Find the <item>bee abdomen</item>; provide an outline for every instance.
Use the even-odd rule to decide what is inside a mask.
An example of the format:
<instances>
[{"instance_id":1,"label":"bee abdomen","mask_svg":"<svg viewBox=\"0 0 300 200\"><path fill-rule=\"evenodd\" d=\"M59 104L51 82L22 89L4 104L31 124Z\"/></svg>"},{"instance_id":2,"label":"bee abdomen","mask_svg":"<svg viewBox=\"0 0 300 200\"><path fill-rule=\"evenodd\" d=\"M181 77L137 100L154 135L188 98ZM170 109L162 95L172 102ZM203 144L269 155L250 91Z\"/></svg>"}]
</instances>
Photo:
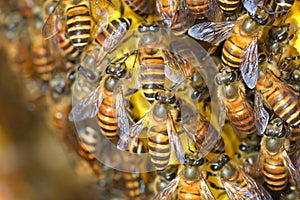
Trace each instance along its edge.
<instances>
[{"instance_id":1,"label":"bee abdomen","mask_svg":"<svg viewBox=\"0 0 300 200\"><path fill-rule=\"evenodd\" d=\"M151 14L153 11L152 6L150 5L148 0L125 0L125 1L127 4L132 10L133 11L137 14L142 16L144 15Z\"/></svg>"},{"instance_id":2,"label":"bee abdomen","mask_svg":"<svg viewBox=\"0 0 300 200\"><path fill-rule=\"evenodd\" d=\"M55 67L54 58L50 51L49 46L45 43L42 42L42 43L37 44L32 47L32 54L33 64L35 67L37 73L42 80L46 80L46 81L50 80L53 76L53 74Z\"/></svg>"},{"instance_id":3,"label":"bee abdomen","mask_svg":"<svg viewBox=\"0 0 300 200\"><path fill-rule=\"evenodd\" d=\"M238 96L236 98L228 99L226 105L227 111L227 115L230 120L231 124L242 134L246 134L247 135L255 133L257 130L255 124L254 115L253 110L251 106L247 101L248 100L244 97Z\"/></svg>"},{"instance_id":4,"label":"bee abdomen","mask_svg":"<svg viewBox=\"0 0 300 200\"><path fill-rule=\"evenodd\" d=\"M151 103L154 101L154 94L164 88L165 79L164 68L164 59L161 57L154 57L150 56L148 57L144 57L141 59L141 63L142 63L140 67L141 75L141 80L143 91L144 94L147 100Z\"/></svg>"},{"instance_id":5,"label":"bee abdomen","mask_svg":"<svg viewBox=\"0 0 300 200\"><path fill-rule=\"evenodd\" d=\"M116 109L115 104L112 99L113 98L104 98L101 104L100 105L99 111L97 115L98 121L98 123L101 128L103 135L104 135L111 139L112 138L113 138L119 135L118 128L118 124L117 113Z\"/></svg>"},{"instance_id":6,"label":"bee abdomen","mask_svg":"<svg viewBox=\"0 0 300 200\"><path fill-rule=\"evenodd\" d=\"M125 180L125 186L127 190L128 196L131 198L136 198L141 196L140 183L139 176L137 174L133 173L124 173L123 176Z\"/></svg>"},{"instance_id":7,"label":"bee abdomen","mask_svg":"<svg viewBox=\"0 0 300 200\"><path fill-rule=\"evenodd\" d=\"M194 16L198 16L196 17L200 19L207 17L205 16L208 11L209 13L209 3L208 5L207 1L203 0L187 0L188 9L190 10L191 14L196 15Z\"/></svg>"},{"instance_id":8,"label":"bee abdomen","mask_svg":"<svg viewBox=\"0 0 300 200\"><path fill-rule=\"evenodd\" d=\"M62 49L64 54L65 54L67 58L71 60L75 60L77 59L79 55L79 51L75 47L71 41L71 40L65 31L60 31L58 35L59 43L60 48Z\"/></svg>"},{"instance_id":9,"label":"bee abdomen","mask_svg":"<svg viewBox=\"0 0 300 200\"><path fill-rule=\"evenodd\" d=\"M224 46L222 50L222 55L221 60L222 58L222 63L226 66L234 68L239 68L244 58L243 58L245 54L248 47L248 43L247 42L242 40L240 37L236 37L232 36L233 37L230 37L225 41Z\"/></svg>"},{"instance_id":10,"label":"bee abdomen","mask_svg":"<svg viewBox=\"0 0 300 200\"><path fill-rule=\"evenodd\" d=\"M209 149L210 152L215 153L224 153L225 151L225 146L224 141L222 137L219 137L219 135L216 129L205 119L200 119L197 129L197 133L198 133L195 138L196 140L196 146L198 149L202 149L205 150ZM216 143L212 142L215 141L218 136L219 138L217 142L216 140Z\"/></svg>"},{"instance_id":11,"label":"bee abdomen","mask_svg":"<svg viewBox=\"0 0 300 200\"><path fill-rule=\"evenodd\" d=\"M273 90L274 92L273 93L269 93L269 95L267 95L267 101L273 109L276 114L285 121L290 124L296 126L300 124L300 108L297 96L286 90L282 88L278 87L277 87Z\"/></svg>"},{"instance_id":12,"label":"bee abdomen","mask_svg":"<svg viewBox=\"0 0 300 200\"><path fill-rule=\"evenodd\" d=\"M279 191L284 190L288 182L288 172L284 164L283 160L279 159L275 159L269 158L270 159L266 159L263 165L263 173L265 182L268 188L273 191Z\"/></svg>"},{"instance_id":13,"label":"bee abdomen","mask_svg":"<svg viewBox=\"0 0 300 200\"><path fill-rule=\"evenodd\" d=\"M160 128L156 126L152 127L150 131L150 135L148 138L148 145L150 157L152 162L158 171L159 170L163 170L168 164L170 157L170 145L168 135L166 129L166 127Z\"/></svg>"},{"instance_id":14,"label":"bee abdomen","mask_svg":"<svg viewBox=\"0 0 300 200\"><path fill-rule=\"evenodd\" d=\"M178 195L178 199L181 200L200 200L202 199L201 196L199 189L196 187L181 187L179 190Z\"/></svg>"},{"instance_id":15,"label":"bee abdomen","mask_svg":"<svg viewBox=\"0 0 300 200\"><path fill-rule=\"evenodd\" d=\"M95 39L96 42L103 47L105 51L110 51L119 41L125 34L130 27L131 23L131 19L123 17L121 17L113 20L101 29L97 35L97 36ZM107 40L110 40L110 42L107 42ZM118 37L115 36L118 35Z\"/></svg>"},{"instance_id":16,"label":"bee abdomen","mask_svg":"<svg viewBox=\"0 0 300 200\"><path fill-rule=\"evenodd\" d=\"M89 8L85 5L81 5L77 6L71 7L67 10L66 16L67 14L67 27L68 27L67 31L72 42L74 46L80 50L81 51L86 46L89 41L90 37L91 23L91 17L89 12Z\"/></svg>"},{"instance_id":17,"label":"bee abdomen","mask_svg":"<svg viewBox=\"0 0 300 200\"><path fill-rule=\"evenodd\" d=\"M218 0L218 5L219 3L220 8L224 13L229 15L230 14L234 14L238 8L240 4L240 0Z\"/></svg>"},{"instance_id":18,"label":"bee abdomen","mask_svg":"<svg viewBox=\"0 0 300 200\"><path fill-rule=\"evenodd\" d=\"M85 130L84 134L80 136L79 144L79 148L78 153L80 156L84 158L88 161L92 161L96 160L95 153L96 155L96 146L98 141L97 140L96 132L92 129L88 127Z\"/></svg>"}]
</instances>

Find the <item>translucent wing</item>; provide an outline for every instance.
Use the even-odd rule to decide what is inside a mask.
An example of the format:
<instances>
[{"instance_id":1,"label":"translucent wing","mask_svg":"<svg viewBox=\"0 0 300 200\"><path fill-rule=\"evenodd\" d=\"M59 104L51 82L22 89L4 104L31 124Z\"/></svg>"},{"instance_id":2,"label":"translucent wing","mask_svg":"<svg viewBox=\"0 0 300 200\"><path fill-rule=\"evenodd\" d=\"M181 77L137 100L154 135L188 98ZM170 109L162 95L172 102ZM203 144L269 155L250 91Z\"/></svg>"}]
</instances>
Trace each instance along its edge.
<instances>
[{"instance_id":1,"label":"translucent wing","mask_svg":"<svg viewBox=\"0 0 300 200\"><path fill-rule=\"evenodd\" d=\"M64 12L65 7L63 1L64 0L60 0L57 4L53 11L48 17L46 21L43 26L42 30L42 34L45 39L48 39L52 37L58 33L60 29L61 25L60 22Z\"/></svg>"},{"instance_id":2,"label":"translucent wing","mask_svg":"<svg viewBox=\"0 0 300 200\"><path fill-rule=\"evenodd\" d=\"M190 138L195 142L196 142L195 136L197 133L197 128L198 124L200 121L200 114L197 109L193 109L191 105L187 104L182 104L181 106L181 110L182 116L181 125L189 137Z\"/></svg>"},{"instance_id":3,"label":"translucent wing","mask_svg":"<svg viewBox=\"0 0 300 200\"><path fill-rule=\"evenodd\" d=\"M170 182L167 186L154 197L153 200L163 200L161 199L167 200L171 200L174 193L179 183L180 179L180 175L176 175L178 176Z\"/></svg>"},{"instance_id":4,"label":"translucent wing","mask_svg":"<svg viewBox=\"0 0 300 200\"><path fill-rule=\"evenodd\" d=\"M200 180L200 187L201 195L205 196L204 197L204 199L209 200L215 200L215 198L208 186L203 177L201 177Z\"/></svg>"},{"instance_id":5,"label":"translucent wing","mask_svg":"<svg viewBox=\"0 0 300 200\"><path fill-rule=\"evenodd\" d=\"M240 68L241 73L244 81L249 88L252 89L254 88L257 82L258 78L258 50L257 39L256 39L252 41L247 50L244 60L241 65Z\"/></svg>"},{"instance_id":6,"label":"translucent wing","mask_svg":"<svg viewBox=\"0 0 300 200\"><path fill-rule=\"evenodd\" d=\"M265 158L264 151L264 147L262 146L257 157L255 164L253 167L251 172L250 173L251 176L255 178L257 178L261 176L262 174L263 165L263 161Z\"/></svg>"},{"instance_id":7,"label":"translucent wing","mask_svg":"<svg viewBox=\"0 0 300 200\"><path fill-rule=\"evenodd\" d=\"M229 21L226 21L222 22L205 22L197 24L193 26L188 30L188 34L192 37L196 39L212 43L217 43L221 42L226 39L228 35L234 26L236 22Z\"/></svg>"},{"instance_id":8,"label":"translucent wing","mask_svg":"<svg viewBox=\"0 0 300 200\"><path fill-rule=\"evenodd\" d=\"M179 83L183 81L185 79L183 69L185 66L185 65L184 61L180 59L176 56L171 54L168 50L164 50L163 52L166 57L165 62L166 62L165 67L165 74L168 79L175 83Z\"/></svg>"},{"instance_id":9,"label":"translucent wing","mask_svg":"<svg viewBox=\"0 0 300 200\"><path fill-rule=\"evenodd\" d=\"M117 112L118 124L120 131L119 135L120 135L121 138L125 133L127 133L129 129L129 122L126 109L125 107L124 100L123 96L122 87L118 87L116 93L117 91L116 98L116 104Z\"/></svg>"},{"instance_id":10,"label":"translucent wing","mask_svg":"<svg viewBox=\"0 0 300 200\"><path fill-rule=\"evenodd\" d=\"M250 176L245 173L242 169L238 168L239 172L241 178L244 179L243 183L246 183L247 186L241 184L237 182L234 182L226 181L222 179L221 180L228 195L229 195L230 199L238 200L242 198L245 199L264 200L272 200L272 196L260 185L255 182Z\"/></svg>"},{"instance_id":11,"label":"translucent wing","mask_svg":"<svg viewBox=\"0 0 300 200\"><path fill-rule=\"evenodd\" d=\"M284 161L285 165L289 172L291 180L292 180L293 184L296 188L296 189L299 193L300 189L300 176L299 172L293 164L285 149L283 148L281 148L281 152L284 159Z\"/></svg>"},{"instance_id":12,"label":"translucent wing","mask_svg":"<svg viewBox=\"0 0 300 200\"><path fill-rule=\"evenodd\" d=\"M264 0L242 0L243 5L246 10L251 14L255 14L256 11L258 7L262 7L264 3Z\"/></svg>"},{"instance_id":13,"label":"translucent wing","mask_svg":"<svg viewBox=\"0 0 300 200\"><path fill-rule=\"evenodd\" d=\"M219 22L223 19L222 18L223 15L218 4L216 0L207 0L208 2L209 10L210 11L206 12L206 16L210 21Z\"/></svg>"},{"instance_id":14,"label":"translucent wing","mask_svg":"<svg viewBox=\"0 0 300 200\"><path fill-rule=\"evenodd\" d=\"M177 159L180 163L184 163L185 155L184 149L181 141L177 133L174 123L173 119L170 112L168 112L167 121L167 129L169 140L170 138L170 143L171 143Z\"/></svg>"},{"instance_id":15,"label":"translucent wing","mask_svg":"<svg viewBox=\"0 0 300 200\"><path fill-rule=\"evenodd\" d=\"M132 126L130 128L126 133L122 133L122 137L121 135L120 138L118 142L117 148L125 151L129 149L129 145L132 138L138 137L145 126L146 128L147 124L148 126L150 114L152 112L148 112L146 115L135 124Z\"/></svg>"},{"instance_id":16,"label":"translucent wing","mask_svg":"<svg viewBox=\"0 0 300 200\"><path fill-rule=\"evenodd\" d=\"M99 111L99 107L103 99L102 94L103 93L102 90L104 84L104 80L102 79L99 86L85 98L79 101L76 105L72 107L72 109L69 115L69 120L74 121L80 121L87 118L91 118L95 116L98 112Z\"/></svg>"},{"instance_id":17,"label":"translucent wing","mask_svg":"<svg viewBox=\"0 0 300 200\"><path fill-rule=\"evenodd\" d=\"M260 92L258 91L255 92L254 103L254 108L255 124L258 131L258 135L263 135L264 132L268 124L269 118L269 114L264 107L262 101L262 96Z\"/></svg>"}]
</instances>

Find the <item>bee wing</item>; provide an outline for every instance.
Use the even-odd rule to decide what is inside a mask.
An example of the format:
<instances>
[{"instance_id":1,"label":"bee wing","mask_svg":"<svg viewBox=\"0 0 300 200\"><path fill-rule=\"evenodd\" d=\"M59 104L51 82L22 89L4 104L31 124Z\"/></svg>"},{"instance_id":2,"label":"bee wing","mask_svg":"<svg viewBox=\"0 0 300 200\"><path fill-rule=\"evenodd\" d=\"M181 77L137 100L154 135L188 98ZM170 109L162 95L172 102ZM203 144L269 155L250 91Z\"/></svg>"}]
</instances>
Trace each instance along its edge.
<instances>
[{"instance_id":1,"label":"bee wing","mask_svg":"<svg viewBox=\"0 0 300 200\"><path fill-rule=\"evenodd\" d=\"M152 199L155 200L163 200L161 199L167 200L171 200L174 193L179 183L180 179L180 175L176 175L178 176L175 178L162 190Z\"/></svg>"},{"instance_id":2,"label":"bee wing","mask_svg":"<svg viewBox=\"0 0 300 200\"><path fill-rule=\"evenodd\" d=\"M42 34L45 39L49 39L55 35L57 34L61 27L61 26L60 22L64 12L65 7L63 3L63 0L60 0L57 4L53 11L48 17L42 28Z\"/></svg>"},{"instance_id":3,"label":"bee wing","mask_svg":"<svg viewBox=\"0 0 300 200\"><path fill-rule=\"evenodd\" d=\"M69 115L69 120L72 121L80 121L87 118L91 118L95 116L98 112L99 110L99 106L101 103L103 99L102 90L104 82L102 78L102 80L99 86L85 98L81 100L74 106L73 106Z\"/></svg>"},{"instance_id":4,"label":"bee wing","mask_svg":"<svg viewBox=\"0 0 300 200\"><path fill-rule=\"evenodd\" d=\"M239 200L241 196L242 197L246 199L251 198L251 199L260 200L272 200L272 196L260 185L255 182L250 176L245 173L242 169L238 168L240 176L245 180L242 182L247 184L247 186L243 186L243 188L240 187L240 184L236 183L237 182L226 181L222 178L221 180L227 193L230 198L230 199ZM254 195L256 195L255 197L254 199Z\"/></svg>"},{"instance_id":5,"label":"bee wing","mask_svg":"<svg viewBox=\"0 0 300 200\"><path fill-rule=\"evenodd\" d=\"M116 93L117 91L116 98L116 102L117 114L118 124L120 132L119 134L121 138L125 133L127 133L129 129L129 122L126 109L124 102L123 92L122 91L122 87L118 87Z\"/></svg>"},{"instance_id":6,"label":"bee wing","mask_svg":"<svg viewBox=\"0 0 300 200\"><path fill-rule=\"evenodd\" d=\"M177 133L174 123L173 119L170 112L168 112L167 121L167 127L168 137L170 138L170 142L172 146L173 150L175 153L176 157L180 163L184 163L184 159L185 155L184 149L181 141Z\"/></svg>"},{"instance_id":7,"label":"bee wing","mask_svg":"<svg viewBox=\"0 0 300 200\"><path fill-rule=\"evenodd\" d=\"M250 172L251 176L256 178L262 175L263 163L263 159L265 159L264 153L263 150L264 152L264 147L262 147L259 152L255 163L253 167L252 166L252 171Z\"/></svg>"},{"instance_id":8,"label":"bee wing","mask_svg":"<svg viewBox=\"0 0 300 200\"><path fill-rule=\"evenodd\" d=\"M200 187L201 195L205 196L204 197L204 199L209 200L215 200L215 198L208 186L203 177L202 176L201 174L200 183Z\"/></svg>"},{"instance_id":9,"label":"bee wing","mask_svg":"<svg viewBox=\"0 0 300 200\"><path fill-rule=\"evenodd\" d=\"M281 152L284 159L284 163L289 172L290 176L291 179L293 183L297 190L298 191L300 191L300 176L299 172L296 168L292 162L285 149L283 148L281 148Z\"/></svg>"},{"instance_id":10,"label":"bee wing","mask_svg":"<svg viewBox=\"0 0 300 200\"><path fill-rule=\"evenodd\" d=\"M222 22L205 22L197 24L193 26L188 30L188 34L192 37L196 39L212 43L217 43L221 42L226 39L228 35L234 26L236 22L229 21L226 21Z\"/></svg>"},{"instance_id":11,"label":"bee wing","mask_svg":"<svg viewBox=\"0 0 300 200\"><path fill-rule=\"evenodd\" d=\"M258 7L262 7L264 3L264 0L242 0L243 5L246 10L251 14L255 14L256 11Z\"/></svg>"},{"instance_id":12,"label":"bee wing","mask_svg":"<svg viewBox=\"0 0 300 200\"><path fill-rule=\"evenodd\" d=\"M220 22L222 19L223 14L222 13L218 4L216 0L207 0L208 2L209 10L210 11L206 12L206 17L210 20L216 22Z\"/></svg>"},{"instance_id":13,"label":"bee wing","mask_svg":"<svg viewBox=\"0 0 300 200\"><path fill-rule=\"evenodd\" d=\"M263 135L264 132L268 124L269 118L269 114L264 107L262 101L262 96L260 92L258 91L255 92L254 104L254 108L255 124L258 131L258 135Z\"/></svg>"},{"instance_id":14,"label":"bee wing","mask_svg":"<svg viewBox=\"0 0 300 200\"><path fill-rule=\"evenodd\" d=\"M254 88L257 82L258 78L258 48L257 41L256 39L252 41L247 50L244 60L241 65L240 68L241 73L244 81L249 88L252 89Z\"/></svg>"},{"instance_id":15,"label":"bee wing","mask_svg":"<svg viewBox=\"0 0 300 200\"><path fill-rule=\"evenodd\" d=\"M176 56L171 54L168 50L164 50L163 52L166 58L165 61L165 70L164 70L166 77L175 83L179 83L183 81L185 79L184 74L182 67L185 65L184 61L178 58L176 58Z\"/></svg>"},{"instance_id":16,"label":"bee wing","mask_svg":"<svg viewBox=\"0 0 300 200\"><path fill-rule=\"evenodd\" d=\"M149 122L150 114L152 112L148 112L144 117L140 119L137 123L130 127L130 128L125 134L125 132L120 135L120 138L118 142L117 148L125 151L129 149L129 145L132 138L138 137L143 129L143 128L147 126Z\"/></svg>"}]
</instances>

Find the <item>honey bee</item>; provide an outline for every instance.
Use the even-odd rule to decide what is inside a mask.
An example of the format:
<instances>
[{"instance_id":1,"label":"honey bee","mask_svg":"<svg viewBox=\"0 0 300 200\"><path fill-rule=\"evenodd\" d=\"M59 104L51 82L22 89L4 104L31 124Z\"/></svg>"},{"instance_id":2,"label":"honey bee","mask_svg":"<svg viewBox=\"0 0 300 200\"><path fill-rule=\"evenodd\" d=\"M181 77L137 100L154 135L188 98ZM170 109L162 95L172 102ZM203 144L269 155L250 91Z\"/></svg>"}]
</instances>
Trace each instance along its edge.
<instances>
[{"instance_id":1,"label":"honey bee","mask_svg":"<svg viewBox=\"0 0 300 200\"><path fill-rule=\"evenodd\" d=\"M285 149L288 148L288 139L285 138L285 130L283 122L280 118L275 118L270 121L261 142L261 150L257 160L256 169L255 167L256 173L261 174L261 169L263 175L266 187L271 191L277 192L285 190L290 180L299 192L299 183L300 177L299 173L294 166ZM299 199L299 193L298 196Z\"/></svg>"},{"instance_id":2,"label":"honey bee","mask_svg":"<svg viewBox=\"0 0 300 200\"><path fill-rule=\"evenodd\" d=\"M125 0L125 3L130 7L132 11L141 16L146 16L153 13L153 11L152 2L147 0Z\"/></svg>"},{"instance_id":3,"label":"honey bee","mask_svg":"<svg viewBox=\"0 0 300 200\"><path fill-rule=\"evenodd\" d=\"M226 154L223 154L217 159L211 162L211 169L217 172L220 180L225 188L226 192L230 199L258 199L269 200L273 198L262 186L257 183L231 160Z\"/></svg>"},{"instance_id":4,"label":"honey bee","mask_svg":"<svg viewBox=\"0 0 300 200\"><path fill-rule=\"evenodd\" d=\"M257 40L261 37L262 29L263 25L267 23L268 15L262 8L253 15L245 14L238 18L236 22L229 21L217 22L205 22L197 24L191 27L188 32L189 35L194 38L215 44L217 44L225 40L224 46L223 46L221 59L224 66L227 66L236 69L240 70L244 81L249 88L252 89L254 88L257 82L258 76L258 49Z\"/></svg>"},{"instance_id":5,"label":"honey bee","mask_svg":"<svg viewBox=\"0 0 300 200\"><path fill-rule=\"evenodd\" d=\"M120 136L120 139L118 144L118 148L122 150L128 150L128 145L132 138L139 137L142 131L145 127L147 129L146 133L148 142L148 147L151 160L153 164L157 170L162 170L166 168L169 162L171 154L171 147L175 154L178 161L182 163L184 158L184 150L176 128L176 120L180 114L180 109L177 102L178 100L173 92L168 90L161 90L156 93L154 97L156 101L153 104L149 112L139 121L129 129L129 131Z\"/></svg>"},{"instance_id":6,"label":"honey bee","mask_svg":"<svg viewBox=\"0 0 300 200\"><path fill-rule=\"evenodd\" d=\"M295 92L289 85L278 78L271 69L272 69L272 64L266 62L265 65L261 65L261 69L259 72L259 76L258 81L256 87L256 91L262 94L264 104L283 120L289 124L293 126L298 126L300 123L300 108L298 96Z\"/></svg>"},{"instance_id":7,"label":"honey bee","mask_svg":"<svg viewBox=\"0 0 300 200\"><path fill-rule=\"evenodd\" d=\"M97 114L97 120L102 133L104 135L110 139L114 143L118 142L119 132L125 131L129 129L129 120L126 111L124 100L123 93L121 89L125 85L120 83L125 80L128 75L128 71L126 68L125 60L125 62L109 63L105 70L105 74L100 81L99 86L93 91L85 98L81 100L72 108L69 118L72 121L79 121L88 118L94 118Z\"/></svg>"},{"instance_id":8,"label":"honey bee","mask_svg":"<svg viewBox=\"0 0 300 200\"><path fill-rule=\"evenodd\" d=\"M94 31L90 29L92 29L92 21L96 24L93 28L98 30L100 23L106 23L108 14L104 8L109 5L111 5L110 1L105 0L97 1L93 0L89 0L89 5L85 2L75 0L75 1L70 2L66 0L60 0L55 7L53 11L49 15L42 29L42 34L45 39L51 38L58 33L62 26L62 23L65 19L67 26L67 32L73 44L77 49L81 51L87 45L90 40L90 37ZM96 17L100 19L94 19L93 16L98 16Z\"/></svg>"},{"instance_id":9,"label":"honey bee","mask_svg":"<svg viewBox=\"0 0 300 200\"><path fill-rule=\"evenodd\" d=\"M253 107L250 103L244 92L244 87L242 83L237 80L237 74L232 69L228 68L221 69L219 74L216 75L216 82L219 86L218 90L218 95L224 105L226 109L226 114L230 121L232 126L240 133L244 136L253 134L257 132L257 129L254 116L254 111Z\"/></svg>"},{"instance_id":10,"label":"honey bee","mask_svg":"<svg viewBox=\"0 0 300 200\"><path fill-rule=\"evenodd\" d=\"M164 170L158 171L157 170L157 175L154 181L153 186L154 194L157 194L162 190L175 178L176 178L179 166L180 165L176 164L174 165L168 165Z\"/></svg>"},{"instance_id":11,"label":"honey bee","mask_svg":"<svg viewBox=\"0 0 300 200\"><path fill-rule=\"evenodd\" d=\"M203 177L203 171L201 167L204 163L204 158L198 158L194 156L190 155L185 155L185 160L183 168L179 170L177 177L170 182L167 186L154 197L155 200L164 199L171 199L175 194L176 187L178 190L177 194L179 199L205 199L214 200L215 198L210 190Z\"/></svg>"},{"instance_id":12,"label":"honey bee","mask_svg":"<svg viewBox=\"0 0 300 200\"><path fill-rule=\"evenodd\" d=\"M250 135L245 138L243 138L239 146L239 150L236 153L237 163L241 164L245 173L250 174L253 172L254 165L256 164L256 160L260 151L260 143L261 139L256 135Z\"/></svg>"}]
</instances>

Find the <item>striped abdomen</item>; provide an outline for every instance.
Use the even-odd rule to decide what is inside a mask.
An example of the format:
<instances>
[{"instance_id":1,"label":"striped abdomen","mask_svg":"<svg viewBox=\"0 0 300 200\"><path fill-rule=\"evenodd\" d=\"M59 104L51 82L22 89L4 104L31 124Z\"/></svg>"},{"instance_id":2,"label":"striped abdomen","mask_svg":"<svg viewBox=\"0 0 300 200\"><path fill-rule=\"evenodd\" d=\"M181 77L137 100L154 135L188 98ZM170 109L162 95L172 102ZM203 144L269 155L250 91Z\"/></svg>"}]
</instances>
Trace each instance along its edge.
<instances>
[{"instance_id":1,"label":"striped abdomen","mask_svg":"<svg viewBox=\"0 0 300 200\"><path fill-rule=\"evenodd\" d=\"M285 166L283 160L280 158L271 158L271 157L265 159L263 165L263 174L265 183L268 188L273 191L280 191L286 188L286 186L288 182L288 171Z\"/></svg>"},{"instance_id":2,"label":"striped abdomen","mask_svg":"<svg viewBox=\"0 0 300 200\"><path fill-rule=\"evenodd\" d=\"M55 61L53 55L50 50L50 47L48 41L37 41L32 44L32 61L36 72L38 76L41 80L48 81L53 78L53 73L55 69Z\"/></svg>"},{"instance_id":3,"label":"striped abdomen","mask_svg":"<svg viewBox=\"0 0 300 200\"><path fill-rule=\"evenodd\" d=\"M99 110L99 111L97 114L98 123L102 131L103 136L104 135L114 143L116 143L118 139L119 130L118 127L118 123L116 105L116 100L112 97L106 97L106 99L105 97L100 105Z\"/></svg>"},{"instance_id":4,"label":"striped abdomen","mask_svg":"<svg viewBox=\"0 0 300 200\"><path fill-rule=\"evenodd\" d=\"M150 1L146 0L125 0L126 4L129 6L132 11L141 16L151 14L153 11L152 4L151 6Z\"/></svg>"},{"instance_id":5,"label":"striped abdomen","mask_svg":"<svg viewBox=\"0 0 300 200\"><path fill-rule=\"evenodd\" d=\"M252 41L252 38L250 37L246 37L230 36L225 42L222 51L222 57L221 55L222 63L226 66L228 66L234 68L239 68L241 64L244 60L245 54L248 48L248 47Z\"/></svg>"},{"instance_id":6,"label":"striped abdomen","mask_svg":"<svg viewBox=\"0 0 300 200\"><path fill-rule=\"evenodd\" d=\"M230 121L232 126L236 128L238 132L244 135L249 135L255 133L257 130L255 125L255 121L253 107L249 104L248 100L242 92L240 91L235 97L229 98L224 98L225 105L226 109L226 113Z\"/></svg>"},{"instance_id":7,"label":"striped abdomen","mask_svg":"<svg viewBox=\"0 0 300 200\"><path fill-rule=\"evenodd\" d=\"M286 122L291 125L296 126L300 125L300 108L298 96L296 94L290 87L275 76L272 71L266 69L266 73L265 77L259 78L256 88L262 93L264 100L269 106L280 118ZM266 86L272 84L269 88Z\"/></svg>"},{"instance_id":8,"label":"striped abdomen","mask_svg":"<svg viewBox=\"0 0 300 200\"><path fill-rule=\"evenodd\" d=\"M206 17L206 15L210 10L209 6L208 1L204 0L187 0L187 6L191 13L192 14L196 16L197 16L198 19L202 19Z\"/></svg>"},{"instance_id":9,"label":"striped abdomen","mask_svg":"<svg viewBox=\"0 0 300 200\"><path fill-rule=\"evenodd\" d=\"M58 36L59 45L62 50L64 55L70 60L75 60L80 58L78 57L80 53L78 49L76 48L75 47L72 42L66 31L66 27L64 23L62 26L62 27L57 36Z\"/></svg>"},{"instance_id":10,"label":"striped abdomen","mask_svg":"<svg viewBox=\"0 0 300 200\"><path fill-rule=\"evenodd\" d=\"M156 168L158 170L162 170L168 166L168 164L170 157L170 153L171 149L170 145L166 126L160 127L156 126L152 126L150 130L148 134L149 134L148 139L148 145L150 157L152 162Z\"/></svg>"},{"instance_id":11,"label":"striped abdomen","mask_svg":"<svg viewBox=\"0 0 300 200\"><path fill-rule=\"evenodd\" d=\"M102 27L97 34L95 40L98 44L102 46L105 51L111 51L115 46L123 37L129 29L131 24L131 19L129 18L122 17L113 20L105 26Z\"/></svg>"},{"instance_id":12,"label":"striped abdomen","mask_svg":"<svg viewBox=\"0 0 300 200\"><path fill-rule=\"evenodd\" d=\"M235 13L239 7L241 1L239 0L218 0L218 2L219 6L223 13L228 14L226 15L230 15L235 14Z\"/></svg>"},{"instance_id":13,"label":"striped abdomen","mask_svg":"<svg viewBox=\"0 0 300 200\"><path fill-rule=\"evenodd\" d=\"M207 120L202 116L201 115L199 123L197 127L197 135L195 136L196 142L196 148L210 152L219 154L224 153L225 153L225 146L223 138L220 136L216 129L212 126L208 120ZM217 137L219 139L216 141Z\"/></svg>"},{"instance_id":14,"label":"striped abdomen","mask_svg":"<svg viewBox=\"0 0 300 200\"><path fill-rule=\"evenodd\" d=\"M97 132L93 129L90 127L86 127L81 135L79 135L79 147L78 154L83 158L89 162L92 162L96 160L95 153L96 153L97 139Z\"/></svg>"},{"instance_id":15,"label":"striped abdomen","mask_svg":"<svg viewBox=\"0 0 300 200\"><path fill-rule=\"evenodd\" d=\"M164 72L165 64L163 57L159 56L153 56L146 54L143 53L140 57L140 69L141 79L142 89L145 96L147 100L151 103L153 103L154 99L154 94L164 88L165 80L165 76Z\"/></svg>"},{"instance_id":16,"label":"striped abdomen","mask_svg":"<svg viewBox=\"0 0 300 200\"><path fill-rule=\"evenodd\" d=\"M203 199L201 197L200 190L198 189L201 189L197 187L183 186L185 187L180 187L178 193L178 199L181 200L199 200Z\"/></svg>"},{"instance_id":17,"label":"striped abdomen","mask_svg":"<svg viewBox=\"0 0 300 200\"><path fill-rule=\"evenodd\" d=\"M131 199L135 199L141 197L142 193L141 195L140 176L135 173L127 173L125 172L124 171L123 176L125 180L125 185L127 196Z\"/></svg>"},{"instance_id":18,"label":"striped abdomen","mask_svg":"<svg viewBox=\"0 0 300 200\"><path fill-rule=\"evenodd\" d=\"M187 13L180 11L179 11L174 20L174 21L171 26L171 30L173 30L174 34L177 35L183 35L190 27L193 22L192 23L189 19L189 16L187 16Z\"/></svg>"},{"instance_id":19,"label":"striped abdomen","mask_svg":"<svg viewBox=\"0 0 300 200\"><path fill-rule=\"evenodd\" d=\"M72 42L75 47L81 51L82 51L84 47L88 44L90 38L91 24L91 17L89 12L89 8L85 5L79 5L72 7L68 8L66 13L67 19L67 31Z\"/></svg>"}]
</instances>

